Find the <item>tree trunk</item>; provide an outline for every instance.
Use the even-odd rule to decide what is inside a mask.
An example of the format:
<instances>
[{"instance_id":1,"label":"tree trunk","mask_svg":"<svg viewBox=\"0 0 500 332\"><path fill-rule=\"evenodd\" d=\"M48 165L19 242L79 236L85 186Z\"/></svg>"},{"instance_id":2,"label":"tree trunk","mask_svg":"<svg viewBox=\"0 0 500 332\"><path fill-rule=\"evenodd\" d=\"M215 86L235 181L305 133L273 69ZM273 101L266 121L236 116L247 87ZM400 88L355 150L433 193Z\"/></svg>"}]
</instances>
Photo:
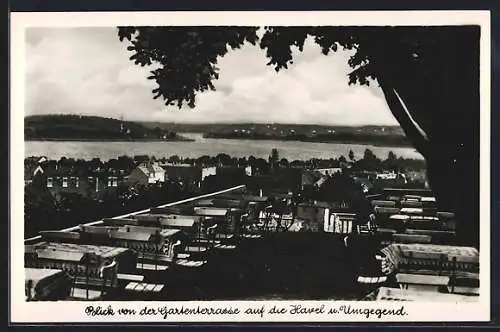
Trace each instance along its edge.
<instances>
[{"instance_id":1,"label":"tree trunk","mask_svg":"<svg viewBox=\"0 0 500 332\"><path fill-rule=\"evenodd\" d=\"M479 112L480 103L479 82L479 46L480 28L475 26L459 26L407 31L400 35L395 29L393 37L389 36L384 47L366 41L372 52L370 63L385 96L388 106L410 140L426 160L429 183L436 196L439 210L454 212L456 217L458 243L464 245L479 246ZM419 46L413 58L407 56L411 51L398 53L394 50L403 50L413 38L419 41ZM396 46L398 40L406 41Z\"/></svg>"},{"instance_id":2,"label":"tree trunk","mask_svg":"<svg viewBox=\"0 0 500 332\"><path fill-rule=\"evenodd\" d=\"M478 184L479 180L479 116L474 107L468 107L468 103L464 103L461 108L454 109L458 116L466 118L464 122L454 119L452 115L443 117L443 109L416 107L407 111L397 99L392 86L388 86L380 78L381 86L391 111L401 125L406 134L426 160L429 183L436 196L439 210L454 212L456 216L457 230L457 237L459 244L478 247L479 243L479 188ZM420 133L410 119L407 114L419 113L436 122L433 126L423 127L427 138ZM466 126L462 125L450 126L442 121L462 123L467 122ZM461 99L461 96L444 94L442 98L454 98ZM398 94L403 99L405 94ZM425 93L420 97L425 99ZM479 101L475 106L479 108ZM413 102L414 106L419 102Z\"/></svg>"},{"instance_id":3,"label":"tree trunk","mask_svg":"<svg viewBox=\"0 0 500 332\"><path fill-rule=\"evenodd\" d=\"M430 132L431 139L425 139L416 129L414 124L410 121L402 105L395 102L395 95L382 83L383 88L386 99L391 110L400 123L406 134L426 160L429 183L435 194L439 210L454 212L456 217L457 229L457 239L459 244L479 247L479 231L478 227L479 219L478 207L479 203L479 183L479 158L477 142L479 132L477 121L472 117L468 117L470 124L470 129L466 131L459 130L439 132ZM412 112L426 112L418 109ZM439 116L435 116L436 122L440 120Z\"/></svg>"}]
</instances>

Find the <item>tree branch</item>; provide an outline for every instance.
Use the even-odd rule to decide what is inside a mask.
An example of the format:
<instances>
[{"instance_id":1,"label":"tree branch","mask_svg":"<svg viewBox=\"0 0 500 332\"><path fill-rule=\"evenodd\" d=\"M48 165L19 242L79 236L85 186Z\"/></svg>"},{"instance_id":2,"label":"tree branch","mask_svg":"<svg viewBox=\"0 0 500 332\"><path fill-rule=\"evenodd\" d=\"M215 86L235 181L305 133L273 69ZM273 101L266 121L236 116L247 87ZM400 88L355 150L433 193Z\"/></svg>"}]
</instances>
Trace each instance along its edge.
<instances>
[{"instance_id":1,"label":"tree branch","mask_svg":"<svg viewBox=\"0 0 500 332\"><path fill-rule=\"evenodd\" d=\"M398 122L401 124L402 128L405 133L413 143L416 149L425 157L429 155L429 141L426 139L415 125L412 119L405 109L394 89L394 88L385 82L381 75L377 75L377 79L382 90L390 110Z\"/></svg>"}]
</instances>

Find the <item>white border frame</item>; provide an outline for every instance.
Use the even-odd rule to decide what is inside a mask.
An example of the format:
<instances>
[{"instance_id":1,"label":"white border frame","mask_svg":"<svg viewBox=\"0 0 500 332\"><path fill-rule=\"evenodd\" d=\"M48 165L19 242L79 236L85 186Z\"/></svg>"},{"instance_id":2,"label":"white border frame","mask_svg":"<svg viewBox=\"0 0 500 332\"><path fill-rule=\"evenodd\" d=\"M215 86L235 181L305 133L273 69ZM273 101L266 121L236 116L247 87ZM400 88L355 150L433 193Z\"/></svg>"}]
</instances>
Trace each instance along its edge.
<instances>
[{"instance_id":1,"label":"white border frame","mask_svg":"<svg viewBox=\"0 0 500 332\"><path fill-rule=\"evenodd\" d=\"M10 312L12 323L72 322L161 322L168 323L185 322L373 322L396 322L423 321L432 322L455 321L488 321L490 317L490 98L490 42L490 11L370 11L310 12L122 12L48 13L11 13L11 123L10 144L11 244L10 260L11 294ZM257 26L272 25L307 26L330 25L458 25L472 24L481 26L480 54L480 89L481 93L480 142L480 281L481 285L479 301L475 303L404 303L408 315L378 318L374 316L313 314L305 315L266 315L262 318L258 315L192 316L174 316L164 319L160 316L130 316L94 317L85 315L85 306L92 305L135 308L167 306L195 306L257 308L264 306L268 309L274 305L289 308L290 304L313 305L325 304L327 308L345 305L362 308L384 309L401 308L401 303L321 301L238 301L216 302L110 302L91 303L85 302L28 303L24 301L23 259L24 219L23 169L24 149L23 123L25 90L24 77L25 42L24 29L28 27L94 27L139 25L248 25Z\"/></svg>"}]
</instances>

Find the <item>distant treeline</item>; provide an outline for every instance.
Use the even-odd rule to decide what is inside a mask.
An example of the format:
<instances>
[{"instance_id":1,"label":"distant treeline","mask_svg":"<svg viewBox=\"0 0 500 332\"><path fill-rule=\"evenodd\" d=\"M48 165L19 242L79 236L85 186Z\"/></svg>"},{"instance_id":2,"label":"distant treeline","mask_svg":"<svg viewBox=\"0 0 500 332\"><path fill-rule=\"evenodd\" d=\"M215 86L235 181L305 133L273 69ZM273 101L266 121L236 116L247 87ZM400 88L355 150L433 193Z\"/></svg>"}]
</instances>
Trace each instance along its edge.
<instances>
[{"instance_id":1,"label":"distant treeline","mask_svg":"<svg viewBox=\"0 0 500 332\"><path fill-rule=\"evenodd\" d=\"M411 146L411 142L404 136L398 135L385 135L350 133L334 133L310 135L302 134L288 134L284 135L274 134L268 134L253 132L249 133L235 132L230 133L216 132L205 133L203 137L207 138L241 139L270 140L299 141L305 142L334 143L367 143L375 145L390 146Z\"/></svg>"},{"instance_id":2,"label":"distant treeline","mask_svg":"<svg viewBox=\"0 0 500 332\"><path fill-rule=\"evenodd\" d=\"M25 140L181 140L186 139L178 136L176 132L168 131L157 127L150 128L138 123L127 121L121 121L116 119L93 116L65 115L40 115L38 116L30 116L25 118Z\"/></svg>"},{"instance_id":3,"label":"distant treeline","mask_svg":"<svg viewBox=\"0 0 500 332\"><path fill-rule=\"evenodd\" d=\"M164 157L143 155L129 156L124 155L106 160L102 160L95 158L91 160L77 159L63 157L57 161L58 164L67 166L74 165L86 166L90 168L109 168L126 170L128 172L138 165L150 161L157 161L161 163L178 163L202 166L215 166L219 165L228 166L239 166L241 167L250 166L263 169L270 167L271 160L277 165L283 167L314 168L320 168L339 167L342 162L351 162L355 168L370 170L383 170L389 168L416 170L426 169L426 165L425 161L420 159L408 159L399 157L390 150L387 156L378 156L369 149L366 149L362 155L355 154L352 150L345 156L340 156L337 158L312 158L305 160L293 160L282 157L277 149L271 149L269 158L258 158L253 156L245 157L233 157L225 153L221 153L214 156L204 155L197 158L192 158L175 155ZM41 156L33 156L25 158L25 163L35 162Z\"/></svg>"}]
</instances>

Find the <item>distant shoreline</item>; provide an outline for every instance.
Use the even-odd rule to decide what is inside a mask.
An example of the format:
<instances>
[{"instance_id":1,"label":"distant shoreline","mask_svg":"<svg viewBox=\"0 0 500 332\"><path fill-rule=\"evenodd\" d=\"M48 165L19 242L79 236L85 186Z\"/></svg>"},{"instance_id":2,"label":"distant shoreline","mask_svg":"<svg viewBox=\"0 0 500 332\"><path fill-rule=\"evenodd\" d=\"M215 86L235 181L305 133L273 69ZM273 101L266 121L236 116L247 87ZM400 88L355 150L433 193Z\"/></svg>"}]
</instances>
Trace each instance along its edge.
<instances>
[{"instance_id":1,"label":"distant shoreline","mask_svg":"<svg viewBox=\"0 0 500 332\"><path fill-rule=\"evenodd\" d=\"M413 145L409 142L401 141L397 142L393 141L380 141L360 140L344 138L332 139L325 139L309 137L300 137L290 138L275 136L250 136L246 137L242 136L237 136L221 134L215 134L212 133L208 134L204 134L202 138L213 139L228 139L237 140L272 141L295 142L320 143L331 144L347 144L370 145L382 147L393 147L395 148L400 147L409 148L413 148Z\"/></svg>"},{"instance_id":2,"label":"distant shoreline","mask_svg":"<svg viewBox=\"0 0 500 332\"><path fill-rule=\"evenodd\" d=\"M403 144L376 142L340 140L339 141L325 140L317 140L295 139L297 140L274 138L246 138L226 137L222 138L210 137L205 138L217 140L228 139L234 140L265 141L295 142L313 143L334 144L344 144L369 145L378 147L397 148L412 148L414 147L410 144L401 143ZM173 142L194 142L197 140L188 138L171 140L155 139L132 139L128 140L122 139L83 139L49 138L42 138L36 139L32 138L30 139L25 139L24 142L104 142L102 143L111 142L166 142L164 143Z\"/></svg>"},{"instance_id":3,"label":"distant shoreline","mask_svg":"<svg viewBox=\"0 0 500 332\"><path fill-rule=\"evenodd\" d=\"M269 138L231 138L227 137L225 138L211 138L214 139L232 139L249 140L253 140L257 141L262 140L268 140L288 142L299 142L312 143L335 144L342 144L365 145L370 145L380 147L406 148L413 148L412 144L401 143L403 144L390 143L386 143L363 141L356 141L340 140L336 141L330 140L308 140L304 139L304 140L299 139L293 140L289 139Z\"/></svg>"}]
</instances>

